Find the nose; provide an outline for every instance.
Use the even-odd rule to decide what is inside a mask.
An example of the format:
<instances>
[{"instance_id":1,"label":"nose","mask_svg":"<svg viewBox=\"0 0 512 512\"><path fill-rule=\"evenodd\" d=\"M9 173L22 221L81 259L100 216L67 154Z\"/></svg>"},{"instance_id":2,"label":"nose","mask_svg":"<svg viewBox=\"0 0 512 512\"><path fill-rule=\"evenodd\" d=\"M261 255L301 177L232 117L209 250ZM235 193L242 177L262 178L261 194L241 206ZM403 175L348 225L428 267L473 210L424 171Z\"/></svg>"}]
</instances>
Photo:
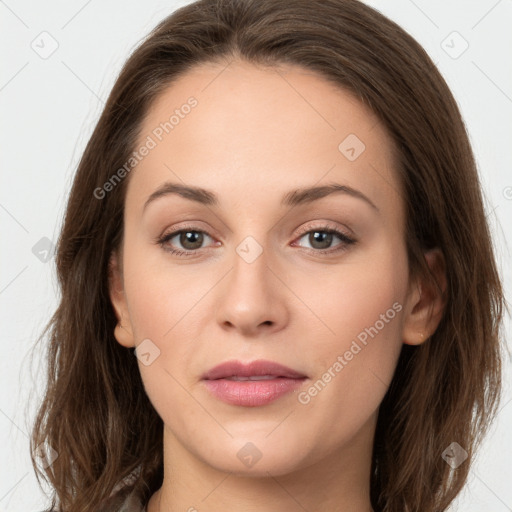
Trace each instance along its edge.
<instances>
[{"instance_id":1,"label":"nose","mask_svg":"<svg viewBox=\"0 0 512 512\"><path fill-rule=\"evenodd\" d=\"M267 250L253 240L249 240L249 244L240 244L234 255L232 268L217 291L217 321L224 330L238 331L240 335L248 337L257 337L279 331L288 323L289 312L286 303L286 295L290 293L280 277L279 272L275 266L267 256Z\"/></svg>"}]
</instances>

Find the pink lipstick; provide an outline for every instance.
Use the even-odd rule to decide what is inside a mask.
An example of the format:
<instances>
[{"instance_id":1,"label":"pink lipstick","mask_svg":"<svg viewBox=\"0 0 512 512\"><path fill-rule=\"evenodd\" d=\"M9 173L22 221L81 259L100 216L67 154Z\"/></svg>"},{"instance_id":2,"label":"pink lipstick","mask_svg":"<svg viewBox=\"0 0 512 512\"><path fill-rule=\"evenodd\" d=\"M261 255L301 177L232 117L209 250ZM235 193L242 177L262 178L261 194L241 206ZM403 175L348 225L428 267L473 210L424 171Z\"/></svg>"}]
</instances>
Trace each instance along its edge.
<instances>
[{"instance_id":1,"label":"pink lipstick","mask_svg":"<svg viewBox=\"0 0 512 512\"><path fill-rule=\"evenodd\" d=\"M304 374L272 361L259 360L244 364L239 361L228 361L213 368L203 376L203 381L212 395L229 404L248 407L254 407L267 404L300 387L307 378Z\"/></svg>"}]
</instances>

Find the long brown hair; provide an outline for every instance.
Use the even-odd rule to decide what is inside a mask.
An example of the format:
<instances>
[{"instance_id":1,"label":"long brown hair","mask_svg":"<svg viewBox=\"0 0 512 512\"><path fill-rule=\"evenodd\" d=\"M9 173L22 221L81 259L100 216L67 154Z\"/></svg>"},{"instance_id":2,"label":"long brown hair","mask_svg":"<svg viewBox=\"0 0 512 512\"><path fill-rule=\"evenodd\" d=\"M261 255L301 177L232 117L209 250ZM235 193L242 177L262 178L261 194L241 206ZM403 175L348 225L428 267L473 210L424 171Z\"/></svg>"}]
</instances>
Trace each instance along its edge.
<instances>
[{"instance_id":1,"label":"long brown hair","mask_svg":"<svg viewBox=\"0 0 512 512\"><path fill-rule=\"evenodd\" d=\"M236 58L263 65L296 64L353 93L376 113L398 147L400 179L403 185L407 222L405 234L411 272L432 279L423 255L426 248L439 247L445 256L447 279L447 300L444 315L434 335L419 346L403 345L395 375L380 408L375 439L370 485L373 510L384 512L443 512L464 486L476 450L494 418L501 394L501 324L504 301L473 154L459 109L445 81L421 46L405 31L377 11L355 0L200 0L179 9L161 22L132 54L123 67L79 163L70 194L56 253L56 265L61 294L60 303L41 338L48 335L47 387L31 433L31 458L38 480L42 476L53 486L52 507L67 512L94 510L110 495L117 483L138 468L134 486L145 502L163 482L163 424L144 391L135 355L116 342L113 333L117 320L108 295L109 258L122 239L124 199L129 175L100 199L94 195L132 155L143 119L153 100L179 76L202 62L228 63ZM468 453L468 459L455 469L444 461L443 452L455 441ZM51 447L59 456L43 471L32 453L39 445Z\"/></svg>"}]
</instances>

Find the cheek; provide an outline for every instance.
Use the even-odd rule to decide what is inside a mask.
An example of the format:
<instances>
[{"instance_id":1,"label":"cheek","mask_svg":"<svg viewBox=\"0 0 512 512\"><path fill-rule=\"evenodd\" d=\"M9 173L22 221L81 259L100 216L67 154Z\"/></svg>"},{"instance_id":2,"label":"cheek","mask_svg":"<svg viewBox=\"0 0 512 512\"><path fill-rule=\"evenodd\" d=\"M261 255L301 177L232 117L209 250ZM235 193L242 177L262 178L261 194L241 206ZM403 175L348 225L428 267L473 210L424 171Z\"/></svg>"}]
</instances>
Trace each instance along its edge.
<instances>
[{"instance_id":1,"label":"cheek","mask_svg":"<svg viewBox=\"0 0 512 512\"><path fill-rule=\"evenodd\" d=\"M400 333L401 325L401 312L407 286L407 263L405 251L399 252L387 246L382 246L379 250L344 265L331 266L327 271L316 273L313 280L310 274L294 279L294 291L303 298L308 307L309 325L313 326L322 343L314 344L319 356L323 351L330 353L348 349L352 340L376 323L384 338Z\"/></svg>"},{"instance_id":2,"label":"cheek","mask_svg":"<svg viewBox=\"0 0 512 512\"><path fill-rule=\"evenodd\" d=\"M154 338L155 343L171 339L174 333L195 325L197 319L195 310L202 298L211 289L215 282L210 271L193 270L191 266L177 264L167 257L164 251L148 245L148 241L135 241L131 245L127 244L125 254L125 289L127 294L133 331L136 338L136 343L145 338Z\"/></svg>"},{"instance_id":3,"label":"cheek","mask_svg":"<svg viewBox=\"0 0 512 512\"><path fill-rule=\"evenodd\" d=\"M148 338L153 345L149 345L156 356L151 364L146 365L139 361L139 367L146 391L152 402L161 400L178 399L183 391L179 383L186 385L183 379L183 375L193 359L204 321L203 315L208 292L215 285L215 279L211 272L191 271L192 266L174 264L158 249L128 233L125 240L124 263L124 285L128 303L131 326L136 346Z\"/></svg>"},{"instance_id":4,"label":"cheek","mask_svg":"<svg viewBox=\"0 0 512 512\"><path fill-rule=\"evenodd\" d=\"M200 272L193 273L180 266L164 265L139 251L126 258L125 288L129 301L131 323L136 345L149 338L156 348L152 348L157 356L148 366L138 361L141 376L147 396L165 423L171 424L181 421L172 411L188 411L184 416L189 420L195 414L199 414L191 400L188 388L193 379L187 373L197 357L198 344L204 336L199 335L204 331L204 307L212 311L212 304L207 304L208 292L216 282L211 272L203 276ZM187 429L186 424L180 428Z\"/></svg>"},{"instance_id":5,"label":"cheek","mask_svg":"<svg viewBox=\"0 0 512 512\"><path fill-rule=\"evenodd\" d=\"M328 276L315 280L316 286L308 294L308 304L314 304L315 312L322 321L314 320L316 334L301 349L304 360L315 361L315 367L319 370L310 386L299 400L310 413L324 415L324 427L328 433L348 428L345 432L355 431L380 404L392 379L402 346L401 335L408 268L405 249L401 252L383 245L382 250L374 252L369 259L359 259L356 264L339 268ZM340 413L344 417L343 428L340 424ZM304 282L304 290L309 286Z\"/></svg>"}]
</instances>

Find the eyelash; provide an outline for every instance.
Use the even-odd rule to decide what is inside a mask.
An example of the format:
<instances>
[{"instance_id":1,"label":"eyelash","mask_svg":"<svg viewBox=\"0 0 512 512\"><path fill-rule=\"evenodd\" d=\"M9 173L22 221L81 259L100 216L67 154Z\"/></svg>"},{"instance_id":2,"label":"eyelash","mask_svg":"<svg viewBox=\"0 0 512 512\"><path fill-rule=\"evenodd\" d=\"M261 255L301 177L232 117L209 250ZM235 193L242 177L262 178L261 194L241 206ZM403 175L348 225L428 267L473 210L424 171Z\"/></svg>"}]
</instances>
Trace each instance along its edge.
<instances>
[{"instance_id":1,"label":"eyelash","mask_svg":"<svg viewBox=\"0 0 512 512\"><path fill-rule=\"evenodd\" d=\"M346 234L338 230L327 225L316 227L312 228L308 226L300 232L298 238L300 239L305 235L312 232L318 232L332 234L336 235L342 242L333 249L320 249L302 248L312 253L324 255L346 251L350 245L354 245L357 241ZM177 235L188 232L201 233L211 236L206 232L193 226L188 226L170 233L164 234L156 239L156 243L161 246L162 249L171 254L178 256L187 256L194 255L199 252L200 249L194 250L188 250L173 249L165 246L166 243Z\"/></svg>"}]
</instances>

